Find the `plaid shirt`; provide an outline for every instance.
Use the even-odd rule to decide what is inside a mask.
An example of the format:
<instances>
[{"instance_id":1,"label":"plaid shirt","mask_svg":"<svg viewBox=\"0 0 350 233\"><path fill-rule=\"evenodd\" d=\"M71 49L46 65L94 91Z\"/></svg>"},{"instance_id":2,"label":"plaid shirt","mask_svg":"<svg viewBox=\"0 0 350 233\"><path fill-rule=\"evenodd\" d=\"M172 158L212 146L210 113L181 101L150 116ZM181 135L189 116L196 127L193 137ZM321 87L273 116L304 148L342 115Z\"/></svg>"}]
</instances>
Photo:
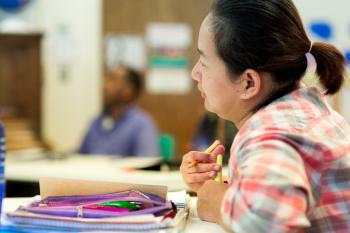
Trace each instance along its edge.
<instances>
[{"instance_id":1,"label":"plaid shirt","mask_svg":"<svg viewBox=\"0 0 350 233\"><path fill-rule=\"evenodd\" d=\"M274 232L350 233L350 127L340 115L330 108L324 95L315 87L310 88L301 88L277 100L260 110L244 123L236 137L231 148L231 155L229 167L230 187L226 192L222 203L221 210L224 222L236 233L247 232L251 233Z\"/></svg>"}]
</instances>

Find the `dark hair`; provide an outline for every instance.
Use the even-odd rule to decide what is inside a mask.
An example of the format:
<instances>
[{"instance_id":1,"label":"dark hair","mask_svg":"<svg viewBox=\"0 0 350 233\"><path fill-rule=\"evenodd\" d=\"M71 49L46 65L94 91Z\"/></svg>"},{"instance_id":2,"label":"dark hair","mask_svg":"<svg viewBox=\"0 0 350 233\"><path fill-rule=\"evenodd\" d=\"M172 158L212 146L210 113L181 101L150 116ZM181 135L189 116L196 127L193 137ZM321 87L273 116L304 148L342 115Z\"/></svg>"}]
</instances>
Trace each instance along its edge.
<instances>
[{"instance_id":1,"label":"dark hair","mask_svg":"<svg viewBox=\"0 0 350 233\"><path fill-rule=\"evenodd\" d=\"M305 54L309 51L311 43L307 36L297 9L291 0L216 0L213 5L210 14L213 30L215 43L218 54L223 60L231 73L235 75L239 75L249 68L270 73L275 84L274 92L270 98L275 99L290 92L296 88L298 82L305 72L307 66L307 62ZM311 52L317 63L317 74L323 87L326 89L326 94L333 94L339 91L344 81L345 69L346 62L344 57L338 49L331 45L325 42L317 42L312 45Z\"/></svg>"},{"instance_id":2,"label":"dark hair","mask_svg":"<svg viewBox=\"0 0 350 233\"><path fill-rule=\"evenodd\" d=\"M120 67L124 69L125 71L125 79L126 79L128 83L132 85L134 91L133 94L134 94L133 98L137 98L140 94L142 90L143 86L142 77L141 73L126 65L120 64L110 67L104 67L104 72L105 76L109 76L114 77L115 75L114 70L116 67Z\"/></svg>"},{"instance_id":3,"label":"dark hair","mask_svg":"<svg viewBox=\"0 0 350 233\"><path fill-rule=\"evenodd\" d=\"M134 96L135 98L139 96L141 92L142 88L142 78L140 73L133 69L129 67L125 66L122 66L126 69L126 78L131 85L133 86L134 92Z\"/></svg>"}]
</instances>

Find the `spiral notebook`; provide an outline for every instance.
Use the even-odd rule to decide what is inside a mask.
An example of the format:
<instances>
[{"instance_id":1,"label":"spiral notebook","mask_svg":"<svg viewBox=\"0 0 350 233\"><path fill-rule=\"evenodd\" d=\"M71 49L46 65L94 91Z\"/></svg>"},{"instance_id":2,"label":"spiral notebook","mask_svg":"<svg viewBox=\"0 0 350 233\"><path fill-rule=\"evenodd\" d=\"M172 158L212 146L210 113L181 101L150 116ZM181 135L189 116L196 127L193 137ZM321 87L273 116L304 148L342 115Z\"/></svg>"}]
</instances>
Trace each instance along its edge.
<instances>
[{"instance_id":1,"label":"spiral notebook","mask_svg":"<svg viewBox=\"0 0 350 233\"><path fill-rule=\"evenodd\" d=\"M152 213L148 213L136 215L114 217L92 218L85 218L58 216L33 212L28 212L28 207L20 207L16 211L5 214L7 221L14 225L21 226L31 226L52 227L56 229L67 230L81 230L85 231L102 230L107 231L111 230L126 231L147 231L151 230L177 227L185 225L186 218L188 214L188 208L183 208L186 204L186 197L179 197L186 194L186 192L172 193L172 197L178 204L180 208L176 208L176 212L172 211L165 211L164 214L156 215ZM126 190L132 190L136 189L142 192L148 192L155 196L166 199L167 188L163 186L158 186L140 185L90 181L55 179L45 179L40 181L41 199L39 202L49 197L66 197L70 195L98 195L113 192L123 192ZM29 204L29 209L34 206ZM167 200L165 202L171 202Z\"/></svg>"}]
</instances>

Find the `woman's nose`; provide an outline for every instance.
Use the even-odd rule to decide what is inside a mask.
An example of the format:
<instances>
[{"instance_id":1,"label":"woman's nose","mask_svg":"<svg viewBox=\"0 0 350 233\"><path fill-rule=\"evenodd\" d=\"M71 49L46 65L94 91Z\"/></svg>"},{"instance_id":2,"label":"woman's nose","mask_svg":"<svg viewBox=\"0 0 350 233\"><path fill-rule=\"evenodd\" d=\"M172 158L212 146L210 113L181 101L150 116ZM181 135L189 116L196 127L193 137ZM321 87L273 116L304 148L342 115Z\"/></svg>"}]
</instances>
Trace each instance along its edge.
<instances>
[{"instance_id":1,"label":"woman's nose","mask_svg":"<svg viewBox=\"0 0 350 233\"><path fill-rule=\"evenodd\" d=\"M201 72L199 68L199 63L197 60L197 62L193 68L191 73L192 79L193 79L199 82L201 78Z\"/></svg>"}]
</instances>

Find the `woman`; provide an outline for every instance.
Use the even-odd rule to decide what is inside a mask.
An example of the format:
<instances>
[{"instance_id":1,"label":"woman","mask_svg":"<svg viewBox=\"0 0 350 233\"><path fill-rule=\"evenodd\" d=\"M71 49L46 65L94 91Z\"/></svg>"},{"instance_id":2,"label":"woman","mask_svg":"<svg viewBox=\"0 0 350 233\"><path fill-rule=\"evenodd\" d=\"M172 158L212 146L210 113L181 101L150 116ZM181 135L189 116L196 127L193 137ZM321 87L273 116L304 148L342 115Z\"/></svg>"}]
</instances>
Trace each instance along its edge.
<instances>
[{"instance_id":1,"label":"woman","mask_svg":"<svg viewBox=\"0 0 350 233\"><path fill-rule=\"evenodd\" d=\"M291 0L217 0L200 27L198 43L199 60L193 69L192 74L204 99L206 109L217 114L222 118L234 122L239 130L230 151L229 176L228 184L212 181L221 167L215 164L216 155L224 151L223 145L219 146L211 154L195 151L190 152L184 155L181 167L183 177L188 186L198 193L197 211L201 219L218 223L228 230L235 232L350 232L350 127L340 115L330 108L324 96L335 94L343 84L345 72L345 59L338 49L331 45L323 42L312 43L308 38L296 8ZM317 74L324 91L317 87L301 87L300 82L306 70L313 71ZM189 166L194 159L198 162L197 166Z\"/></svg>"}]
</instances>

